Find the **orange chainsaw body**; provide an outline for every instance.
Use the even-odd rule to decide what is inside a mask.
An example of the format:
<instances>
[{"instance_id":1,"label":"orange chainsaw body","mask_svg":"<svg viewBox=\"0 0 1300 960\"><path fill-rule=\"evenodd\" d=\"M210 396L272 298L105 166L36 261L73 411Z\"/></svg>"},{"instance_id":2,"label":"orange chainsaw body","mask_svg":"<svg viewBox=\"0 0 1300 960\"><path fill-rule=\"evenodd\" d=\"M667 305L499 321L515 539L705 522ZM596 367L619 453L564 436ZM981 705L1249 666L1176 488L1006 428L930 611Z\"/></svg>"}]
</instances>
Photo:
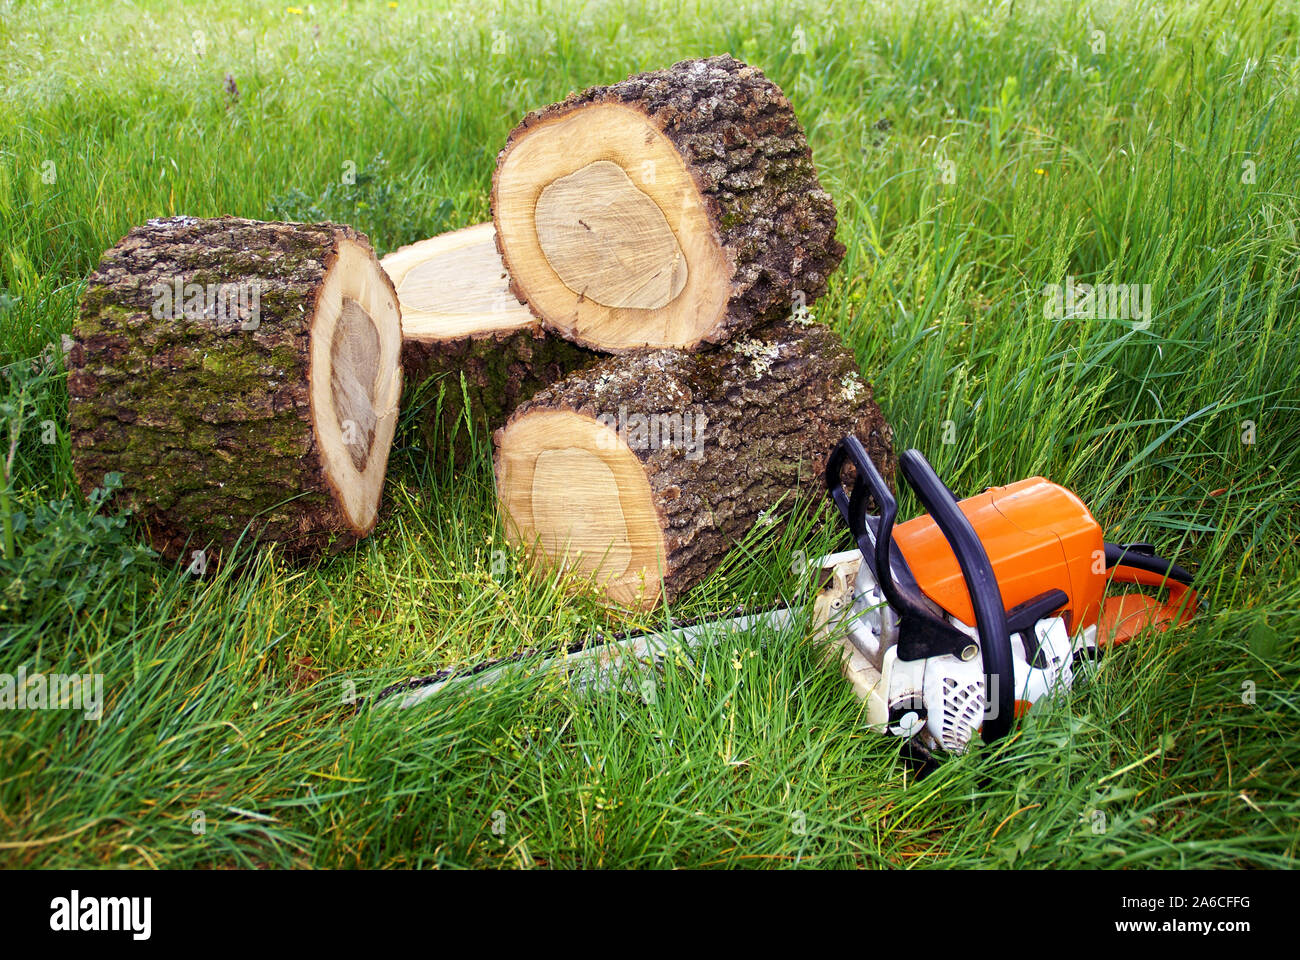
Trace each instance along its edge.
<instances>
[{"instance_id":1,"label":"orange chainsaw body","mask_svg":"<svg viewBox=\"0 0 1300 960\"><path fill-rule=\"evenodd\" d=\"M1038 476L1003 487L994 487L957 505L982 541L1007 610L1052 589L1061 589L1071 598L1065 609L1066 627L1072 632L1096 623L1106 585L1105 540L1090 510L1071 491ZM937 525L927 514L894 527L894 540L925 595L969 627L975 627L975 613L955 554Z\"/></svg>"},{"instance_id":2,"label":"orange chainsaw body","mask_svg":"<svg viewBox=\"0 0 1300 960\"><path fill-rule=\"evenodd\" d=\"M1185 587L1121 565L1106 570L1104 532L1084 503L1072 492L1039 476L994 488L958 503L986 550L1007 610L1055 588L1064 591L1070 599L1060 612L1070 632L1100 624L1101 642L1120 642L1148 626L1177 618ZM956 557L934 519L924 515L894 527L894 542L903 554L922 592L949 614L968 626L975 626L974 610ZM1110 579L1170 589L1169 603L1158 603L1145 596L1129 594L1111 598L1102 608L1107 584Z\"/></svg>"}]
</instances>

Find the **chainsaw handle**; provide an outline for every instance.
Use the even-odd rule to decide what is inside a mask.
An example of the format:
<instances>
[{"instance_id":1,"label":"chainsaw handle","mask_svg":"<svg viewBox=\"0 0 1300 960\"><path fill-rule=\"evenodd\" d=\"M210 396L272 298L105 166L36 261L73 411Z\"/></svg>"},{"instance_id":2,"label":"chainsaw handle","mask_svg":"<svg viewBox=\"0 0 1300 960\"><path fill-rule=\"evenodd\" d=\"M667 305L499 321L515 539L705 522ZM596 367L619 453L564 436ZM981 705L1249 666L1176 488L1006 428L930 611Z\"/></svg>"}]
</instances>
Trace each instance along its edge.
<instances>
[{"instance_id":1,"label":"chainsaw handle","mask_svg":"<svg viewBox=\"0 0 1300 960\"><path fill-rule=\"evenodd\" d=\"M1014 716L1015 690L1012 649L1001 592L988 555L969 521L959 507L955 496L940 479L923 455L915 449L909 449L898 459L902 474L945 537L959 564L974 610L985 676L985 717L982 729L983 740L990 743L1006 735L1010 730Z\"/></svg>"},{"instance_id":2,"label":"chainsaw handle","mask_svg":"<svg viewBox=\"0 0 1300 960\"><path fill-rule=\"evenodd\" d=\"M1111 567L1108 571L1110 582L1165 589L1169 596L1160 606L1161 611L1171 623L1182 625L1190 622L1200 602L1197 592L1184 580L1175 578L1167 573L1163 574L1153 571L1149 565L1139 566L1121 562Z\"/></svg>"},{"instance_id":3,"label":"chainsaw handle","mask_svg":"<svg viewBox=\"0 0 1300 960\"><path fill-rule=\"evenodd\" d=\"M962 639L958 631L926 610L918 590L914 593L901 587L895 579L891 556L893 541L892 533L897 513L897 501L857 437L850 434L839 442L828 459L826 473L828 490L846 523L860 552L871 569L889 605L903 622L921 631L954 634L953 639ZM855 468L855 478L851 494L845 495L841 478L846 458L850 458ZM865 504L868 492L879 510L877 515L868 515ZM868 519L876 520L873 527Z\"/></svg>"},{"instance_id":4,"label":"chainsaw handle","mask_svg":"<svg viewBox=\"0 0 1300 960\"><path fill-rule=\"evenodd\" d=\"M996 701L987 695L982 737L990 743L1009 732L1014 716L1015 691L1011 643L1000 591L985 549L952 494L918 450L907 450L900 458L900 470L947 540L958 561L974 608L985 673L985 691L996 692ZM825 476L827 488L865 559L874 565L873 572L887 602L911 632L942 636L950 651L957 652L969 639L945 620L928 611L919 589L898 584L891 564L892 532L897 513L897 501L857 437L850 434L837 444L828 459ZM856 475L851 493L845 493L841 475L847 459L852 461ZM869 493L879 510L874 529L868 522L865 500Z\"/></svg>"},{"instance_id":5,"label":"chainsaw handle","mask_svg":"<svg viewBox=\"0 0 1300 960\"><path fill-rule=\"evenodd\" d=\"M828 459L825 475L828 492L839 510L860 550L866 555L870 544L878 570L889 571L889 546L897 513L897 502L857 437L850 434L838 443ZM878 522L874 531L868 530L865 498L869 492L879 509ZM846 494L843 487L842 474L846 459L851 459L855 469L855 478L851 494Z\"/></svg>"}]
</instances>

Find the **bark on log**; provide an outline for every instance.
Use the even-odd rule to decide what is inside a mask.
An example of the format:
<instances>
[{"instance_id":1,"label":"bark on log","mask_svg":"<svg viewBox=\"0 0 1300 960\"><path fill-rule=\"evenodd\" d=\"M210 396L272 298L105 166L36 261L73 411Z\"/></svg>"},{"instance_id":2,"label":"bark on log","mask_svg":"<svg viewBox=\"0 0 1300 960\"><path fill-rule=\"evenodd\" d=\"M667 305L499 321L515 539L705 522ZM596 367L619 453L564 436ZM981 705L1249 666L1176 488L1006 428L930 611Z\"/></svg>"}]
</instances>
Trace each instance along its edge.
<instances>
[{"instance_id":1,"label":"bark on log","mask_svg":"<svg viewBox=\"0 0 1300 960\"><path fill-rule=\"evenodd\" d=\"M648 609L666 596L670 601L707 576L726 552L784 497L805 495L824 499L822 468L835 443L850 432L859 435L875 463L892 483L895 467L891 432L848 350L829 328L782 321L716 350L692 353L672 349L606 359L543 390L518 408L495 437L498 494L511 541L528 549L539 566L564 565L592 578L615 604Z\"/></svg>"},{"instance_id":2,"label":"bark on log","mask_svg":"<svg viewBox=\"0 0 1300 960\"><path fill-rule=\"evenodd\" d=\"M492 205L498 245L515 291L547 328L571 340L606 352L626 352L648 346L694 349L779 318L820 298L845 249L836 239L835 205L818 181L807 139L786 96L758 70L725 55L683 62L608 86L596 87L528 115L512 133L499 156L493 184Z\"/></svg>"},{"instance_id":3,"label":"bark on log","mask_svg":"<svg viewBox=\"0 0 1300 960\"><path fill-rule=\"evenodd\" d=\"M456 468L465 467L471 453L471 429L488 439L518 403L572 371L598 358L595 353L543 332L540 324L512 293L495 244L493 225L488 222L431 238L393 252L381 262L396 287L402 312L402 363L410 398L423 406L417 417L427 452L437 456L449 449Z\"/></svg>"},{"instance_id":4,"label":"bark on log","mask_svg":"<svg viewBox=\"0 0 1300 960\"><path fill-rule=\"evenodd\" d=\"M401 388L399 315L396 295L365 237L347 226L172 217L138 226L106 254L89 280L69 353L70 421L75 472L82 489L89 492L111 471L123 474L122 500L143 519L151 544L169 559L203 549L207 559L217 558L243 535L280 543L286 554L296 556L344 548L370 533L375 523Z\"/></svg>"},{"instance_id":5,"label":"bark on log","mask_svg":"<svg viewBox=\"0 0 1300 960\"><path fill-rule=\"evenodd\" d=\"M423 406L418 418L426 450L436 456L449 449L456 469L464 468L470 460L475 434L487 441L519 403L573 371L598 359L589 351L544 332L534 323L516 330L463 337L437 342L406 340L403 350L403 370Z\"/></svg>"}]
</instances>

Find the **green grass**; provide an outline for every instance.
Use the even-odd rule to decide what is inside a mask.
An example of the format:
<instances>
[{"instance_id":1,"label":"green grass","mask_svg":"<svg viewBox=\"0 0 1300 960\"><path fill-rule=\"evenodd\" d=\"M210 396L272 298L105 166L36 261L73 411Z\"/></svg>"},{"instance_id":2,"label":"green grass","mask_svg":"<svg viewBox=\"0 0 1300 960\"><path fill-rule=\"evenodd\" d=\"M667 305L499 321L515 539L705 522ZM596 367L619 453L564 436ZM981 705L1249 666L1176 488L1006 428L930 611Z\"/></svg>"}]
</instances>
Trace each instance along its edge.
<instances>
[{"instance_id":1,"label":"green grass","mask_svg":"<svg viewBox=\"0 0 1300 960\"><path fill-rule=\"evenodd\" d=\"M0 711L0 863L11 866L1017 866L1174 867L1291 866L1300 836L1297 633L1300 623L1300 238L1300 18L1284 3L993 3L947 2L745 4L512 4L501 14L470 4L318 3L316 12L225 0L180 11L171 3L0 3L0 351L7 422L20 421L10 491L16 547L0 591L0 671L102 672L109 702L99 723L58 711ZM350 682L363 697L402 677L624 625L581 590L525 571L494 518L486 437L471 470L455 475L444 451L421 449L408 410L392 458L381 529L351 555L290 567L268 551L240 573L193 579L134 552L132 533L83 503L72 482L62 372L31 361L71 328L85 275L130 226L158 215L327 216L356 224L382 251L485 218L494 155L521 114L582 86L724 50L758 65L787 91L805 123L849 253L815 314L846 334L901 442L921 449L959 492L1042 473L1080 493L1114 540L1147 539L1196 567L1207 608L1192 626L1126 645L1065 699L1037 707L1007 743L953 758L918 783L805 640L806 618L784 635L740 636L663 673L652 705L630 692L581 700L553 681L522 679L411 711L360 710L342 703ZM831 531L800 526L776 543L754 540L672 611L690 617L751 597L805 596L789 571L791 554L843 546ZM1151 324L1044 317L1042 288L1066 279L1153 285ZM353 188L339 183L347 162L363 174Z\"/></svg>"}]
</instances>

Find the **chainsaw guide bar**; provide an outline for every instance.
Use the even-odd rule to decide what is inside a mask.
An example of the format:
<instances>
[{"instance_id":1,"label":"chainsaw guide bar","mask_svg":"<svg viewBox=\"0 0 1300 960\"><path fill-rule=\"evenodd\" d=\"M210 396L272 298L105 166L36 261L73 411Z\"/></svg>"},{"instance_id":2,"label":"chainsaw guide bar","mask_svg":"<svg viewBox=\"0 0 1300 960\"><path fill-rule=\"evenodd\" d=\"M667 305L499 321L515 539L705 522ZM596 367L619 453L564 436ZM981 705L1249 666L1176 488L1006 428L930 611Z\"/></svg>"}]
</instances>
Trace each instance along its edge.
<instances>
[{"instance_id":1,"label":"chainsaw guide bar","mask_svg":"<svg viewBox=\"0 0 1300 960\"><path fill-rule=\"evenodd\" d=\"M740 613L724 620L708 619L673 624L658 631L615 636L603 642L586 641L567 648L559 647L543 652L525 651L462 670L447 670L390 685L375 696L376 704L390 699L403 709L418 705L448 688L475 689L491 685L509 676L554 674L567 677L571 686L582 694L608 689L625 671L656 663L674 650L691 650L717 641L721 636L759 629L782 630L793 622L792 612L784 606L769 610L750 614Z\"/></svg>"}]
</instances>

